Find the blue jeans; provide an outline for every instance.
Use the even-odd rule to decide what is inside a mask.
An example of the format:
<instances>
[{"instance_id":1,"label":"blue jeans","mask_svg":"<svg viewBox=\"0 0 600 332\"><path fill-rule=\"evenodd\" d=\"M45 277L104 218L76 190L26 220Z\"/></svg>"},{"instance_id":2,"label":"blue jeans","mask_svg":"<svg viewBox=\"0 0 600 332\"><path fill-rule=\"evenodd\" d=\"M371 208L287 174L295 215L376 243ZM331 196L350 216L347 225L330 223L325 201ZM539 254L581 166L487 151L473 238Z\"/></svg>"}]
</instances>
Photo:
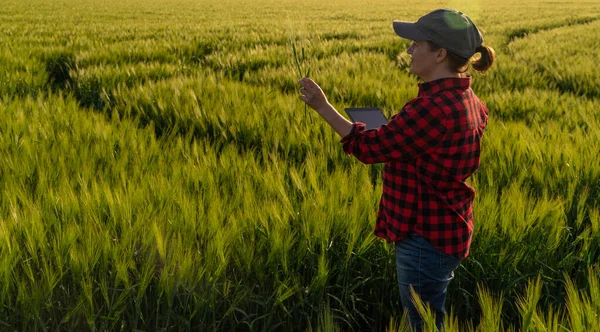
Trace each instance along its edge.
<instances>
[{"instance_id":1,"label":"blue jeans","mask_svg":"<svg viewBox=\"0 0 600 332\"><path fill-rule=\"evenodd\" d=\"M417 233L411 232L403 239L395 243L396 249L396 258L397 274L402 306L407 311L412 327L417 331L422 331L422 320L413 303L410 291L411 285L425 304L429 304L436 318L436 325L438 330L442 329L444 318L446 314L445 303L448 285L454 276L453 271L459 266L461 259L444 253L437 249L424 238Z\"/></svg>"}]
</instances>

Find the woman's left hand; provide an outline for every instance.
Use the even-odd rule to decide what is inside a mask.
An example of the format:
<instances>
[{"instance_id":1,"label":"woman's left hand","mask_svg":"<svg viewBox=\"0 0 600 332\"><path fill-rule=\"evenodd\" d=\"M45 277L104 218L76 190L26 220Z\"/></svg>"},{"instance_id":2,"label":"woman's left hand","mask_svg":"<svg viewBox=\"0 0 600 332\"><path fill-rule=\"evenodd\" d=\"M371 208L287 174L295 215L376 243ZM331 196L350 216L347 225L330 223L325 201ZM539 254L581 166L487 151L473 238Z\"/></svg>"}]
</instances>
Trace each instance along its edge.
<instances>
[{"instance_id":1,"label":"woman's left hand","mask_svg":"<svg viewBox=\"0 0 600 332\"><path fill-rule=\"evenodd\" d=\"M304 78L298 81L298 82L304 87L300 89L301 94L300 99L304 101L308 106L317 111L329 105L327 98L321 88L312 79L308 78Z\"/></svg>"}]
</instances>

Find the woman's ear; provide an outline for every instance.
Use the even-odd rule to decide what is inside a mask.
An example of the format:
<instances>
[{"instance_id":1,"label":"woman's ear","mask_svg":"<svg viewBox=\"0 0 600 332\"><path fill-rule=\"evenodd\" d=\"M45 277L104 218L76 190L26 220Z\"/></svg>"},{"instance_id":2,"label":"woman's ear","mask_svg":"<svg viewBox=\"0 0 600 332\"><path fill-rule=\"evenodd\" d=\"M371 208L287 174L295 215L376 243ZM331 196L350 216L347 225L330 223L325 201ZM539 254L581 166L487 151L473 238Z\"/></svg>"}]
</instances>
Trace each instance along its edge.
<instances>
[{"instance_id":1,"label":"woman's ear","mask_svg":"<svg viewBox=\"0 0 600 332\"><path fill-rule=\"evenodd\" d=\"M446 59L447 55L448 54L446 49L445 48L441 48L437 50L436 61L438 63L440 63Z\"/></svg>"}]
</instances>

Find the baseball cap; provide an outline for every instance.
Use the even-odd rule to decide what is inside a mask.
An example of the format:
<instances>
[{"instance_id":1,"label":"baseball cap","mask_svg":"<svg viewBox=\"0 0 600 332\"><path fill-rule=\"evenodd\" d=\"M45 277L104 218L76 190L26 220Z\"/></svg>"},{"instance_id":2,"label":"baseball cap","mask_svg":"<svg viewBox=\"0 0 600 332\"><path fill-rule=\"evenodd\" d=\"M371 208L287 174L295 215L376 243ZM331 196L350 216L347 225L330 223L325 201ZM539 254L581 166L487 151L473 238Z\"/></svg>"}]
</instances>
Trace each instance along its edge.
<instances>
[{"instance_id":1,"label":"baseball cap","mask_svg":"<svg viewBox=\"0 0 600 332\"><path fill-rule=\"evenodd\" d=\"M465 58L470 58L476 53L476 49L483 43L483 36L470 18L466 15L453 9L441 8L443 9L437 9L421 17L416 22L412 22L393 20L393 26L394 30L398 36L411 40L428 40L446 49L450 52Z\"/></svg>"}]
</instances>

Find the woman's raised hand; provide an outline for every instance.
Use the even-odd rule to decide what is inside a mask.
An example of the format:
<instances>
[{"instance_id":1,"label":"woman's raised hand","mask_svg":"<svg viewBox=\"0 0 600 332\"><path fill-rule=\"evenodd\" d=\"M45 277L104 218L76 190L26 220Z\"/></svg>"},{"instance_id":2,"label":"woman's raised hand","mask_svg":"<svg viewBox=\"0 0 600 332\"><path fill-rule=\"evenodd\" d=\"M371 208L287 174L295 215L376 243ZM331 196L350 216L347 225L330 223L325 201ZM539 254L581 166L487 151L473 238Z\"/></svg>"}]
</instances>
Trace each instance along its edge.
<instances>
[{"instance_id":1,"label":"woman's raised hand","mask_svg":"<svg viewBox=\"0 0 600 332\"><path fill-rule=\"evenodd\" d=\"M311 79L306 77L298 81L303 87L299 91L303 94L299 97L310 107L315 110L318 110L328 105L329 104L327 98L322 90L317 83L316 83Z\"/></svg>"}]
</instances>

